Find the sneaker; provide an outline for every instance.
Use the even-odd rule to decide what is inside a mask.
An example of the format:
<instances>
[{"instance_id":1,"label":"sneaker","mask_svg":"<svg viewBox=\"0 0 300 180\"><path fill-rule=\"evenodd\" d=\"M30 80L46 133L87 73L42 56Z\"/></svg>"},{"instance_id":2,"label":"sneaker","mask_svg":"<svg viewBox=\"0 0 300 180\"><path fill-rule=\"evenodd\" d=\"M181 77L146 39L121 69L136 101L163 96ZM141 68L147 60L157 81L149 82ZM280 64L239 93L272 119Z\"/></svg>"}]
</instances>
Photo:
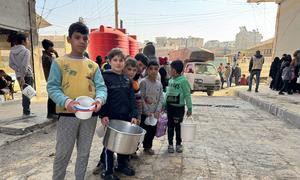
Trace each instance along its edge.
<instances>
[{"instance_id":1,"label":"sneaker","mask_svg":"<svg viewBox=\"0 0 300 180\"><path fill-rule=\"evenodd\" d=\"M181 145L176 145L176 152L178 153L182 153L183 151L183 146Z\"/></svg>"},{"instance_id":2,"label":"sneaker","mask_svg":"<svg viewBox=\"0 0 300 180\"><path fill-rule=\"evenodd\" d=\"M144 149L144 152L149 155L154 155L155 154L154 150L153 150L149 148L150 149L146 148L148 149Z\"/></svg>"},{"instance_id":3,"label":"sneaker","mask_svg":"<svg viewBox=\"0 0 300 180\"><path fill-rule=\"evenodd\" d=\"M107 175L102 177L103 179L104 180L119 180L121 179L117 176L113 174L109 174L111 175Z\"/></svg>"},{"instance_id":4,"label":"sneaker","mask_svg":"<svg viewBox=\"0 0 300 180\"><path fill-rule=\"evenodd\" d=\"M134 160L139 159L139 156L137 154L137 152L133 153L135 154L130 155L130 159L136 159Z\"/></svg>"},{"instance_id":5,"label":"sneaker","mask_svg":"<svg viewBox=\"0 0 300 180\"><path fill-rule=\"evenodd\" d=\"M174 153L174 149L173 145L169 145L168 148L168 153Z\"/></svg>"},{"instance_id":6,"label":"sneaker","mask_svg":"<svg viewBox=\"0 0 300 180\"><path fill-rule=\"evenodd\" d=\"M256 90L254 91L257 93L260 91Z\"/></svg>"},{"instance_id":7,"label":"sneaker","mask_svg":"<svg viewBox=\"0 0 300 180\"><path fill-rule=\"evenodd\" d=\"M282 92L279 92L279 95L286 95Z\"/></svg>"},{"instance_id":8,"label":"sneaker","mask_svg":"<svg viewBox=\"0 0 300 180\"><path fill-rule=\"evenodd\" d=\"M22 117L22 119L26 119L32 116L30 115L32 114L23 114Z\"/></svg>"},{"instance_id":9,"label":"sneaker","mask_svg":"<svg viewBox=\"0 0 300 180\"><path fill-rule=\"evenodd\" d=\"M128 165L123 167L122 168L118 167L115 168L115 171L121 173L125 174L127 176L134 176L135 174L135 173L134 169L130 167Z\"/></svg>"},{"instance_id":10,"label":"sneaker","mask_svg":"<svg viewBox=\"0 0 300 180\"><path fill-rule=\"evenodd\" d=\"M93 173L94 175L99 174L103 171L105 170L105 166L102 162L100 165L95 167L93 171Z\"/></svg>"},{"instance_id":11,"label":"sneaker","mask_svg":"<svg viewBox=\"0 0 300 180\"><path fill-rule=\"evenodd\" d=\"M251 89L246 90L249 92L251 92Z\"/></svg>"}]
</instances>

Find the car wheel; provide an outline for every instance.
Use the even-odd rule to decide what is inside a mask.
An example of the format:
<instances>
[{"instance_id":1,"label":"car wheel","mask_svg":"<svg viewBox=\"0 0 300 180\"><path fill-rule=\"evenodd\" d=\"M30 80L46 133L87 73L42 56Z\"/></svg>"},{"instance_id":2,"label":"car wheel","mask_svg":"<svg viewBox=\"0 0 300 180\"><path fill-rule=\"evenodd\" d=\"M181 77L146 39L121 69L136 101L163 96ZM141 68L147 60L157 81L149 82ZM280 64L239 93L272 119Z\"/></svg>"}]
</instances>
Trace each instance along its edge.
<instances>
[{"instance_id":1,"label":"car wheel","mask_svg":"<svg viewBox=\"0 0 300 180\"><path fill-rule=\"evenodd\" d=\"M210 96L212 96L214 93L214 91L207 91L207 95Z\"/></svg>"}]
</instances>

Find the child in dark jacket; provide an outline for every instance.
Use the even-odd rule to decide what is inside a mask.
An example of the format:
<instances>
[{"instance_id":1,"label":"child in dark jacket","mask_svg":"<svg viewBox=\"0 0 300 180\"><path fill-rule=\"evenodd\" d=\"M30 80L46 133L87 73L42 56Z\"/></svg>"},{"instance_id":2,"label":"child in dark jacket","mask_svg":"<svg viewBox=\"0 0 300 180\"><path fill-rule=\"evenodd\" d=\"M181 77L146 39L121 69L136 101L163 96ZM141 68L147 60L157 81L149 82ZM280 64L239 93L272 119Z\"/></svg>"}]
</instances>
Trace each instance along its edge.
<instances>
[{"instance_id":1,"label":"child in dark jacket","mask_svg":"<svg viewBox=\"0 0 300 180\"><path fill-rule=\"evenodd\" d=\"M103 76L105 83L107 87L108 93L106 104L103 106L100 112L101 122L104 125L108 125L110 119L115 119L127 121L137 124L137 118L138 114L136 108L136 102L134 92L131 81L128 77L123 74L123 71L125 63L125 57L121 49L115 48L109 52L108 56L109 62L111 66L111 70L104 71ZM105 148L103 149L100 162L103 163L103 167L105 167L105 171L100 175L106 180L110 179L114 180L119 179L116 175L113 174L113 152ZM118 165L115 169L115 171L120 172L128 176L135 176L135 171L129 166L128 162L129 156L125 155L118 154L117 157Z\"/></svg>"}]
</instances>

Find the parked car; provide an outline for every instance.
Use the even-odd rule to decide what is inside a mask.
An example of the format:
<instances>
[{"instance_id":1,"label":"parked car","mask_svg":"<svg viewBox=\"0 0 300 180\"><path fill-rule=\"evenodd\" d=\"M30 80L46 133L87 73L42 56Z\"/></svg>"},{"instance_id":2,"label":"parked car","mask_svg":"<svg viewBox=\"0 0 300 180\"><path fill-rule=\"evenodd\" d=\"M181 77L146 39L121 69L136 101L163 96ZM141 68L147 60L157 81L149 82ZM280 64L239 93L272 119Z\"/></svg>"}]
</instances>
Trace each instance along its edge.
<instances>
[{"instance_id":1,"label":"parked car","mask_svg":"<svg viewBox=\"0 0 300 180\"><path fill-rule=\"evenodd\" d=\"M212 96L214 92L215 91L220 89L221 83L220 77L214 65L206 62L188 62L185 67L184 75L188 80L190 84L192 92L196 91L200 91L207 92L207 96Z\"/></svg>"}]
</instances>

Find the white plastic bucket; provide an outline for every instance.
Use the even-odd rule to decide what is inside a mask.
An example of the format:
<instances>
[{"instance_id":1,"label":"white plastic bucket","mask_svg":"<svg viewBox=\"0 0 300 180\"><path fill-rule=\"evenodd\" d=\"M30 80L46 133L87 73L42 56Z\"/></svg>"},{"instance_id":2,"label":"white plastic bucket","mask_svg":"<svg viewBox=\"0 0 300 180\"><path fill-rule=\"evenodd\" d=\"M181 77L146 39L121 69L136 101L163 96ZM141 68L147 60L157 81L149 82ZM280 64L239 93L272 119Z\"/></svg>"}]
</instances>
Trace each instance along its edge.
<instances>
[{"instance_id":1,"label":"white plastic bucket","mask_svg":"<svg viewBox=\"0 0 300 180\"><path fill-rule=\"evenodd\" d=\"M93 105L92 105L95 101L95 100L87 96L81 96L77 98L76 97L76 101L80 104L75 106L76 110L77 110L75 114L76 117L83 120L90 119L93 113L93 109L96 107Z\"/></svg>"},{"instance_id":2,"label":"white plastic bucket","mask_svg":"<svg viewBox=\"0 0 300 180\"><path fill-rule=\"evenodd\" d=\"M30 99L35 96L36 96L36 91L31 87L33 86L27 85L26 86L22 91L22 94L29 98Z\"/></svg>"},{"instance_id":3,"label":"white plastic bucket","mask_svg":"<svg viewBox=\"0 0 300 180\"><path fill-rule=\"evenodd\" d=\"M181 123L181 135L182 141L192 141L194 140L196 136L197 124L192 120L193 121L189 121Z\"/></svg>"},{"instance_id":4,"label":"white plastic bucket","mask_svg":"<svg viewBox=\"0 0 300 180\"><path fill-rule=\"evenodd\" d=\"M99 138L100 138L104 137L106 129L106 127L101 124L97 129L96 127L96 133Z\"/></svg>"},{"instance_id":5,"label":"white plastic bucket","mask_svg":"<svg viewBox=\"0 0 300 180\"><path fill-rule=\"evenodd\" d=\"M155 126L156 125L158 120L156 120L158 119L153 116L155 115L150 115L152 116L149 116L146 118L144 123L147 125L151 126Z\"/></svg>"}]
</instances>

